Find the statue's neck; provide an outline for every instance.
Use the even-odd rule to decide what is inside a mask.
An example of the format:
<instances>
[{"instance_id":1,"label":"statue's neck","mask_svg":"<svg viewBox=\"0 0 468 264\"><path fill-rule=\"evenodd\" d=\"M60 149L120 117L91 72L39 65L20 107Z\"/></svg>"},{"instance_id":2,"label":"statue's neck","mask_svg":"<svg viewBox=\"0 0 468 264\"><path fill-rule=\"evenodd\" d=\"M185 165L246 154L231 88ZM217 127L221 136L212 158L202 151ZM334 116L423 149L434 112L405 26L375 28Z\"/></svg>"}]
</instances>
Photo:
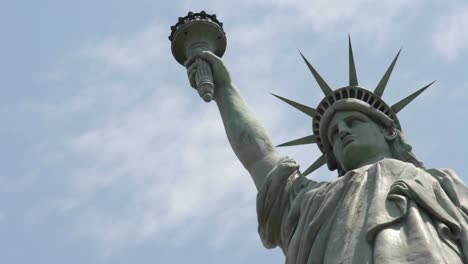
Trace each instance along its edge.
<instances>
[{"instance_id":1,"label":"statue's neck","mask_svg":"<svg viewBox=\"0 0 468 264\"><path fill-rule=\"evenodd\" d=\"M380 155L376 155L357 164L347 171L357 169L362 167L365 166L373 164L386 158L391 158L391 155L379 154Z\"/></svg>"}]
</instances>

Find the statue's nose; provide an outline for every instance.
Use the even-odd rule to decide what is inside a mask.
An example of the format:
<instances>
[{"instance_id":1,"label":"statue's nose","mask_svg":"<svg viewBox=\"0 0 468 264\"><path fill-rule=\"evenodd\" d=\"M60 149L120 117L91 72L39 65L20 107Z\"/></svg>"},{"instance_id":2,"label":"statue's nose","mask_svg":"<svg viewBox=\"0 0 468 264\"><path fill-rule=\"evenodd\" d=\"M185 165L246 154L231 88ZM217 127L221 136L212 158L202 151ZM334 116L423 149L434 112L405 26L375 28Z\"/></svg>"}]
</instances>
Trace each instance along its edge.
<instances>
[{"instance_id":1,"label":"statue's nose","mask_svg":"<svg viewBox=\"0 0 468 264\"><path fill-rule=\"evenodd\" d=\"M339 135L341 139L342 139L347 136L351 134L351 133L348 126L347 127L346 123L343 122L338 125Z\"/></svg>"}]
</instances>

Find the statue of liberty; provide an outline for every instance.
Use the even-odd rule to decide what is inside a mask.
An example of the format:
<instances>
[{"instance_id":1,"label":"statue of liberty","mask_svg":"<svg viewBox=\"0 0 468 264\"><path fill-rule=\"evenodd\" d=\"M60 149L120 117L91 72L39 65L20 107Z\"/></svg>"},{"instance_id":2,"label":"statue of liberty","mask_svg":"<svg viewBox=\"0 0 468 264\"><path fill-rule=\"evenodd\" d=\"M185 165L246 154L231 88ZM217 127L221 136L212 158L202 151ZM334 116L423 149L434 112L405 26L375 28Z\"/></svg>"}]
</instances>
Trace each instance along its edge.
<instances>
[{"instance_id":1,"label":"statue of liberty","mask_svg":"<svg viewBox=\"0 0 468 264\"><path fill-rule=\"evenodd\" d=\"M258 228L261 239L266 248L281 247L288 264L337 263L373 263L384 264L445 263L449 264L468 263L468 190L458 175L449 169L428 169L417 159L403 134L396 114L432 84L427 85L390 107L382 98L385 89L400 52L396 56L375 89L371 91L359 86L351 44L349 40L349 86L333 90L301 53L301 55L325 96L316 107L312 108L280 96L274 95L312 118L312 134L280 145L316 144L323 155L303 172L292 158L279 156L267 133L243 99L221 58L212 52L199 49L185 62L191 87L197 87L197 81L211 71L215 89L213 98L219 109L230 145L237 157L252 177L258 191L257 200ZM330 171L337 171L338 178L331 182L316 182L304 177L326 163ZM198 88L200 96L206 92Z\"/></svg>"}]
</instances>

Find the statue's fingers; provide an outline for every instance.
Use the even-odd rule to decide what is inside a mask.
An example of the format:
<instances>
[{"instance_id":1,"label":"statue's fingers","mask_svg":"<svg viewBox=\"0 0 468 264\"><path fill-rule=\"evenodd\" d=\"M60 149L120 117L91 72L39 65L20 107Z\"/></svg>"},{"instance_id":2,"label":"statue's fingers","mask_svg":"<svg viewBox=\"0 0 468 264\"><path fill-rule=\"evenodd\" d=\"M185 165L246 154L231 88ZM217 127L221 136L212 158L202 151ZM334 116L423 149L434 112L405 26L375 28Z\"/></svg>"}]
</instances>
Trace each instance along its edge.
<instances>
[{"instance_id":1,"label":"statue's fingers","mask_svg":"<svg viewBox=\"0 0 468 264\"><path fill-rule=\"evenodd\" d=\"M193 56L191 57L184 62L184 66L188 68L190 66L194 64L196 57L197 56Z\"/></svg>"},{"instance_id":2,"label":"statue's fingers","mask_svg":"<svg viewBox=\"0 0 468 264\"><path fill-rule=\"evenodd\" d=\"M191 86L195 88L196 84L195 78L197 70L197 68L198 64L192 62L187 68L187 73L189 78L190 84Z\"/></svg>"},{"instance_id":3,"label":"statue's fingers","mask_svg":"<svg viewBox=\"0 0 468 264\"><path fill-rule=\"evenodd\" d=\"M189 73L197 68L198 64L197 66L197 63L194 63L190 64L187 68L187 72Z\"/></svg>"},{"instance_id":4,"label":"statue's fingers","mask_svg":"<svg viewBox=\"0 0 468 264\"><path fill-rule=\"evenodd\" d=\"M201 76L202 75L206 75L210 73L210 65L205 60L201 59L199 59L196 64L198 65L197 69Z\"/></svg>"},{"instance_id":5,"label":"statue's fingers","mask_svg":"<svg viewBox=\"0 0 468 264\"><path fill-rule=\"evenodd\" d=\"M223 62L221 58L217 56L213 53L209 51L204 51L197 54L198 57L203 59L207 61L208 62L213 65L214 64L222 64Z\"/></svg>"},{"instance_id":6,"label":"statue's fingers","mask_svg":"<svg viewBox=\"0 0 468 264\"><path fill-rule=\"evenodd\" d=\"M193 68L188 70L187 71L189 77L193 75L197 72L197 69Z\"/></svg>"},{"instance_id":7,"label":"statue's fingers","mask_svg":"<svg viewBox=\"0 0 468 264\"><path fill-rule=\"evenodd\" d=\"M213 90L212 87L211 87L207 85L204 85L198 88L197 89L200 96L201 97L202 97L207 93L213 94Z\"/></svg>"},{"instance_id":8,"label":"statue's fingers","mask_svg":"<svg viewBox=\"0 0 468 264\"><path fill-rule=\"evenodd\" d=\"M194 88L196 88L196 70L194 69L191 71L190 71L188 75L189 75L189 77L190 85Z\"/></svg>"}]
</instances>

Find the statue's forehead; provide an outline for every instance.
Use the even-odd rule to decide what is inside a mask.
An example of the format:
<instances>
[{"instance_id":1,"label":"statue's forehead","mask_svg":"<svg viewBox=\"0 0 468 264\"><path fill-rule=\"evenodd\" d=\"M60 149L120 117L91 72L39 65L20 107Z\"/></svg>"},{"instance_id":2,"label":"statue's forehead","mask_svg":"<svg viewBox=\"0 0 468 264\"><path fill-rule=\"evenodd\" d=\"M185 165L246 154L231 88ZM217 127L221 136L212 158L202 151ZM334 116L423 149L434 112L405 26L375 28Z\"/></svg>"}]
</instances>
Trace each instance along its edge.
<instances>
[{"instance_id":1,"label":"statue's forehead","mask_svg":"<svg viewBox=\"0 0 468 264\"><path fill-rule=\"evenodd\" d=\"M332 116L329 124L328 127L329 128L335 125L341 121L354 116L357 117L364 118L368 120L371 120L371 118L367 115L359 111L355 110L338 110L340 111L335 111Z\"/></svg>"}]
</instances>

